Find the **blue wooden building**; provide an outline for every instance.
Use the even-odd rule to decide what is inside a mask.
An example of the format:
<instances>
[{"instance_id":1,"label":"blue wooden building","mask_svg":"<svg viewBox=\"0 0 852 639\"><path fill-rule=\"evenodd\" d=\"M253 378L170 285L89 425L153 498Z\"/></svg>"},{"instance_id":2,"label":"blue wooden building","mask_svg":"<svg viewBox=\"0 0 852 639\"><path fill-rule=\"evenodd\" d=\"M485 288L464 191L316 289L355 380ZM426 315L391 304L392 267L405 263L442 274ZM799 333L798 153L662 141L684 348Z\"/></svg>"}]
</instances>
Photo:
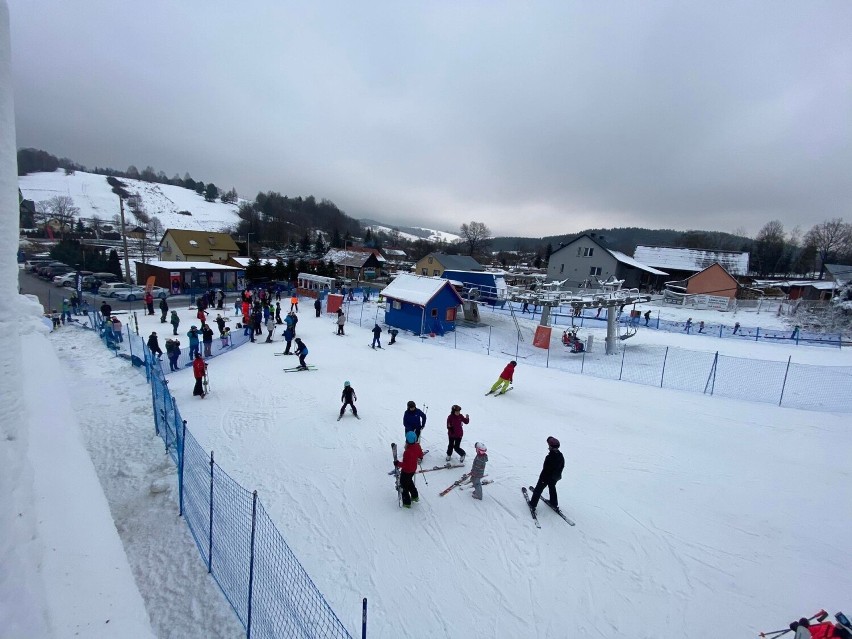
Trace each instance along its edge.
<instances>
[{"instance_id":1,"label":"blue wooden building","mask_svg":"<svg viewBox=\"0 0 852 639\"><path fill-rule=\"evenodd\" d=\"M462 304L462 299L448 280L440 277L431 277L408 274L400 274L380 293L387 301L385 320L387 325L411 332L415 334L430 333L442 334L447 331L455 330L455 324L458 306Z\"/></svg>"}]
</instances>

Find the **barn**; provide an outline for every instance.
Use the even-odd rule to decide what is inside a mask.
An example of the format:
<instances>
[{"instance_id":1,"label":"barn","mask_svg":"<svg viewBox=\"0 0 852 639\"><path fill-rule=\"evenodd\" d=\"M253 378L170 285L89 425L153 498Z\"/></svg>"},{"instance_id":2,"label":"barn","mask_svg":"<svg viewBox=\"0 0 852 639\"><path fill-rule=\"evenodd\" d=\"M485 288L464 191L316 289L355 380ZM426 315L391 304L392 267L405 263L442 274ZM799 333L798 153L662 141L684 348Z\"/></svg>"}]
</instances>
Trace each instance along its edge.
<instances>
[{"instance_id":1,"label":"barn","mask_svg":"<svg viewBox=\"0 0 852 639\"><path fill-rule=\"evenodd\" d=\"M387 300L385 321L387 325L411 332L415 334L430 333L442 334L447 331L455 330L455 323L458 305L462 304L462 299L448 280L438 277L419 276L412 274L400 274L379 294Z\"/></svg>"}]
</instances>

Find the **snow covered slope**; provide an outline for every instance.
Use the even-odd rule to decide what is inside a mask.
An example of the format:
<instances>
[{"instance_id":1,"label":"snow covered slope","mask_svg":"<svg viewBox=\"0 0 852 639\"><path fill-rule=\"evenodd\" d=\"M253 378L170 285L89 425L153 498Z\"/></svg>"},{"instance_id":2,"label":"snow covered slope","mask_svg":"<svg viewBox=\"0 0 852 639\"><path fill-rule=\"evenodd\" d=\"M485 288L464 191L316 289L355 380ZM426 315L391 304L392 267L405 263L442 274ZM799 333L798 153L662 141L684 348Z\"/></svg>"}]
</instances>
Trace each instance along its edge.
<instances>
[{"instance_id":1,"label":"snow covered slope","mask_svg":"<svg viewBox=\"0 0 852 639\"><path fill-rule=\"evenodd\" d=\"M237 205L209 202L193 191L180 187L124 178L118 178L127 185L127 190L140 196L145 210L149 215L158 217L165 229L172 228L215 231L219 231L237 224ZM109 224L119 212L119 202L105 176L79 171L67 176L62 169L51 173L36 173L19 177L19 186L25 198L37 202L47 200L55 196L70 196L80 211L80 217L87 218L98 217ZM134 223L132 213L126 210L128 223ZM178 211L190 211L192 216L182 215Z\"/></svg>"},{"instance_id":2,"label":"snow covered slope","mask_svg":"<svg viewBox=\"0 0 852 639\"><path fill-rule=\"evenodd\" d=\"M461 240L461 236L443 231L421 227L393 227L378 223L371 220L362 219L360 222L365 229L369 228L373 231L378 231L390 234L395 231L398 232L400 237L409 241L415 241L419 239L424 239L434 242L441 242L453 243ZM417 231L417 234L406 231Z\"/></svg>"}]
</instances>

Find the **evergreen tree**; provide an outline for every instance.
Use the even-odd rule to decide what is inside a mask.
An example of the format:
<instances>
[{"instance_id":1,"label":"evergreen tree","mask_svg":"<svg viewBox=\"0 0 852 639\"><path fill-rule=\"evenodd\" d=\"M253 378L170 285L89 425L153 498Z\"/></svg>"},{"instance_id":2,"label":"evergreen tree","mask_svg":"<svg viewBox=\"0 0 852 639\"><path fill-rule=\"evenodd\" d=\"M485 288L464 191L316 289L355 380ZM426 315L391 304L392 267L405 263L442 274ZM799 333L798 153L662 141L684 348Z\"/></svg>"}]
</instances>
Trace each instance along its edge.
<instances>
[{"instance_id":1,"label":"evergreen tree","mask_svg":"<svg viewBox=\"0 0 852 639\"><path fill-rule=\"evenodd\" d=\"M305 232L304 236L301 241L300 246L301 252L305 253L309 252L311 244L309 236L307 232Z\"/></svg>"},{"instance_id":2,"label":"evergreen tree","mask_svg":"<svg viewBox=\"0 0 852 639\"><path fill-rule=\"evenodd\" d=\"M198 181L195 185L195 191L200 195L204 195L206 186L203 181Z\"/></svg>"},{"instance_id":3,"label":"evergreen tree","mask_svg":"<svg viewBox=\"0 0 852 639\"><path fill-rule=\"evenodd\" d=\"M334 227L332 233L331 246L334 248L342 248L343 242L339 229L336 227Z\"/></svg>"},{"instance_id":4,"label":"evergreen tree","mask_svg":"<svg viewBox=\"0 0 852 639\"><path fill-rule=\"evenodd\" d=\"M321 256L325 254L326 250L321 233L317 233L317 237L315 245L315 251L316 255Z\"/></svg>"},{"instance_id":5,"label":"evergreen tree","mask_svg":"<svg viewBox=\"0 0 852 639\"><path fill-rule=\"evenodd\" d=\"M117 251L114 249L110 250L107 262L106 271L107 272L115 274L118 277L123 280L123 277L120 260Z\"/></svg>"},{"instance_id":6,"label":"evergreen tree","mask_svg":"<svg viewBox=\"0 0 852 639\"><path fill-rule=\"evenodd\" d=\"M204 197L206 201L210 202L214 202L218 198L219 194L218 188L212 183L208 183L204 192Z\"/></svg>"}]
</instances>

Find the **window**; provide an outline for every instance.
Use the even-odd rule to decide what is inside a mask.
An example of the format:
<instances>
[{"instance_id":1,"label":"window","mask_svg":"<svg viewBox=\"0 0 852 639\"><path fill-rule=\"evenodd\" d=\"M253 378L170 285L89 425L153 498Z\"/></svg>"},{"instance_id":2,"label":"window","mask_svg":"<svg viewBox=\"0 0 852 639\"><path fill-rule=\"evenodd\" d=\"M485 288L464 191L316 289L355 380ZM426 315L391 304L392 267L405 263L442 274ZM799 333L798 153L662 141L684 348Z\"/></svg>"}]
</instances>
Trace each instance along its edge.
<instances>
[{"instance_id":1,"label":"window","mask_svg":"<svg viewBox=\"0 0 852 639\"><path fill-rule=\"evenodd\" d=\"M578 257L592 257L593 255L594 247L578 247L578 254L577 252Z\"/></svg>"},{"instance_id":2,"label":"window","mask_svg":"<svg viewBox=\"0 0 852 639\"><path fill-rule=\"evenodd\" d=\"M601 275L601 271L602 271L601 267L590 267L590 275L593 276L597 276Z\"/></svg>"},{"instance_id":3,"label":"window","mask_svg":"<svg viewBox=\"0 0 852 639\"><path fill-rule=\"evenodd\" d=\"M434 269L433 272L433 276L439 276L439 271L438 269Z\"/></svg>"},{"instance_id":4,"label":"window","mask_svg":"<svg viewBox=\"0 0 852 639\"><path fill-rule=\"evenodd\" d=\"M436 318L437 318L438 313L437 308L433 308L430 313L431 317Z\"/></svg>"},{"instance_id":5,"label":"window","mask_svg":"<svg viewBox=\"0 0 852 639\"><path fill-rule=\"evenodd\" d=\"M396 310L401 310L402 307L401 302L397 300L393 300L392 305L393 309Z\"/></svg>"},{"instance_id":6,"label":"window","mask_svg":"<svg viewBox=\"0 0 852 639\"><path fill-rule=\"evenodd\" d=\"M456 313L457 309L455 307L451 307L446 309L445 318L447 322L454 322L456 318Z\"/></svg>"},{"instance_id":7,"label":"window","mask_svg":"<svg viewBox=\"0 0 852 639\"><path fill-rule=\"evenodd\" d=\"M199 246L197 241L193 239L191 239L190 241L189 239L189 243L192 247L196 248Z\"/></svg>"},{"instance_id":8,"label":"window","mask_svg":"<svg viewBox=\"0 0 852 639\"><path fill-rule=\"evenodd\" d=\"M560 265L560 274L564 273L564 263Z\"/></svg>"},{"instance_id":9,"label":"window","mask_svg":"<svg viewBox=\"0 0 852 639\"><path fill-rule=\"evenodd\" d=\"M428 270L427 268L423 268L421 269L422 273L420 273L424 276L428 276Z\"/></svg>"}]
</instances>

